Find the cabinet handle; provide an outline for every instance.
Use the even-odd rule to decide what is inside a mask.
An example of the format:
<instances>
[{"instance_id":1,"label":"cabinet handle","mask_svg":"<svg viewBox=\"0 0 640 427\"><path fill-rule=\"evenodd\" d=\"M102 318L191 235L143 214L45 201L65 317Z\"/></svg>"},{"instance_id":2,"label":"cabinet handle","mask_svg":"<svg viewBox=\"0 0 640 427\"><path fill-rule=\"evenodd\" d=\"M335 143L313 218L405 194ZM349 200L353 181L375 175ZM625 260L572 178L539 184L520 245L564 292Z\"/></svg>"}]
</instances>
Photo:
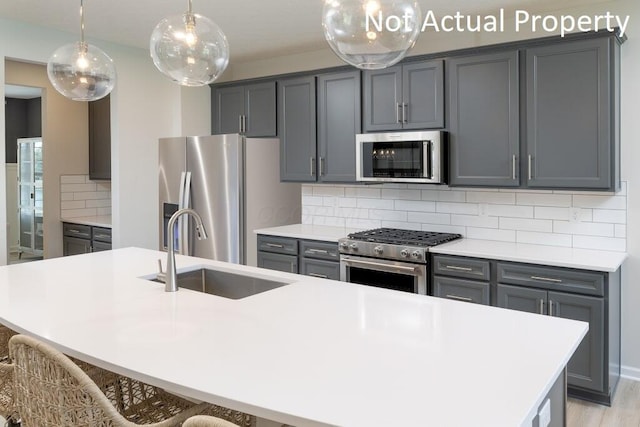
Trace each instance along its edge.
<instances>
[{"instance_id":1,"label":"cabinet handle","mask_svg":"<svg viewBox=\"0 0 640 427\"><path fill-rule=\"evenodd\" d=\"M532 172L532 156L530 155L528 155L528 179L531 180L532 180L533 173Z\"/></svg>"},{"instance_id":2,"label":"cabinet handle","mask_svg":"<svg viewBox=\"0 0 640 427\"><path fill-rule=\"evenodd\" d=\"M402 106L402 121L403 123L407 123L407 116L406 112L408 107L408 104L407 103L403 103Z\"/></svg>"},{"instance_id":3,"label":"cabinet handle","mask_svg":"<svg viewBox=\"0 0 640 427\"><path fill-rule=\"evenodd\" d=\"M473 299L471 298L454 295L447 294L446 297L447 298L460 301L469 302L473 302Z\"/></svg>"},{"instance_id":4,"label":"cabinet handle","mask_svg":"<svg viewBox=\"0 0 640 427\"><path fill-rule=\"evenodd\" d=\"M402 109L402 105L401 103L397 103L396 106L397 106L396 111L396 119L397 123L402 123L402 120L400 110Z\"/></svg>"},{"instance_id":5,"label":"cabinet handle","mask_svg":"<svg viewBox=\"0 0 640 427\"><path fill-rule=\"evenodd\" d=\"M328 277L329 276L325 275L314 273L309 273L308 276L312 276L313 277L327 279Z\"/></svg>"},{"instance_id":6,"label":"cabinet handle","mask_svg":"<svg viewBox=\"0 0 640 427\"><path fill-rule=\"evenodd\" d=\"M243 122L242 117L244 116L240 115L239 116L239 133L243 134Z\"/></svg>"},{"instance_id":7,"label":"cabinet handle","mask_svg":"<svg viewBox=\"0 0 640 427\"><path fill-rule=\"evenodd\" d=\"M68 229L68 232L75 234L77 234L81 233L81 231L73 229Z\"/></svg>"},{"instance_id":8,"label":"cabinet handle","mask_svg":"<svg viewBox=\"0 0 640 427\"><path fill-rule=\"evenodd\" d=\"M516 180L516 162L517 158L516 155L513 155L512 158L512 179L515 180Z\"/></svg>"},{"instance_id":9,"label":"cabinet handle","mask_svg":"<svg viewBox=\"0 0 640 427\"><path fill-rule=\"evenodd\" d=\"M326 250L314 249L309 249L305 251L305 253L314 254L327 254L328 256L329 252Z\"/></svg>"},{"instance_id":10,"label":"cabinet handle","mask_svg":"<svg viewBox=\"0 0 640 427\"><path fill-rule=\"evenodd\" d=\"M322 176L323 176L324 170L324 161L325 161L324 157L320 157L319 175Z\"/></svg>"},{"instance_id":11,"label":"cabinet handle","mask_svg":"<svg viewBox=\"0 0 640 427\"><path fill-rule=\"evenodd\" d=\"M552 300L549 300L549 314L550 316L554 316L553 312L553 308L554 304Z\"/></svg>"},{"instance_id":12,"label":"cabinet handle","mask_svg":"<svg viewBox=\"0 0 640 427\"><path fill-rule=\"evenodd\" d=\"M542 298L540 301L540 314L544 315L544 301Z\"/></svg>"},{"instance_id":13,"label":"cabinet handle","mask_svg":"<svg viewBox=\"0 0 640 427\"><path fill-rule=\"evenodd\" d=\"M460 271L470 272L474 270L472 268L455 266L447 265L446 268L447 269L459 271Z\"/></svg>"},{"instance_id":14,"label":"cabinet handle","mask_svg":"<svg viewBox=\"0 0 640 427\"><path fill-rule=\"evenodd\" d=\"M314 176L314 167L315 159L314 157L310 157L310 175L313 176Z\"/></svg>"},{"instance_id":15,"label":"cabinet handle","mask_svg":"<svg viewBox=\"0 0 640 427\"><path fill-rule=\"evenodd\" d=\"M284 245L280 244L267 243L266 246L272 248L278 248L283 249L284 247Z\"/></svg>"},{"instance_id":16,"label":"cabinet handle","mask_svg":"<svg viewBox=\"0 0 640 427\"><path fill-rule=\"evenodd\" d=\"M242 133L246 134L247 130L246 121L246 115L242 115Z\"/></svg>"},{"instance_id":17,"label":"cabinet handle","mask_svg":"<svg viewBox=\"0 0 640 427\"><path fill-rule=\"evenodd\" d=\"M531 279L555 283L562 283L562 280L560 279L551 278L536 276L531 276Z\"/></svg>"},{"instance_id":18,"label":"cabinet handle","mask_svg":"<svg viewBox=\"0 0 640 427\"><path fill-rule=\"evenodd\" d=\"M98 238L108 238L112 237L110 235L102 234L97 234L93 237Z\"/></svg>"}]
</instances>

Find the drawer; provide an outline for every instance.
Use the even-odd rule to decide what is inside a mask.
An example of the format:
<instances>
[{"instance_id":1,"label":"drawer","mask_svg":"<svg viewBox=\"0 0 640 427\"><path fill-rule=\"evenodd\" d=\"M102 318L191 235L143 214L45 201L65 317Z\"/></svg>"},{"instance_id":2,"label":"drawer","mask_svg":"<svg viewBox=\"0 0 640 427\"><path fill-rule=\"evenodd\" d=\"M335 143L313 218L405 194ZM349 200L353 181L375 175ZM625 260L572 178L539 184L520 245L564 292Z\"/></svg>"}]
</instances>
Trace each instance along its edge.
<instances>
[{"instance_id":1,"label":"drawer","mask_svg":"<svg viewBox=\"0 0 640 427\"><path fill-rule=\"evenodd\" d=\"M279 253L258 252L258 256L257 263L258 267L279 271L291 273L298 273L298 260L297 256L278 254Z\"/></svg>"},{"instance_id":2,"label":"drawer","mask_svg":"<svg viewBox=\"0 0 640 427\"><path fill-rule=\"evenodd\" d=\"M113 248L112 247L111 243L107 243L98 241L94 241L92 244L92 252L97 252L110 250Z\"/></svg>"},{"instance_id":3,"label":"drawer","mask_svg":"<svg viewBox=\"0 0 640 427\"><path fill-rule=\"evenodd\" d=\"M486 281L490 281L490 263L487 261L476 259L451 256L436 255L433 257L434 267L434 273L437 275L445 275L466 278Z\"/></svg>"},{"instance_id":4,"label":"drawer","mask_svg":"<svg viewBox=\"0 0 640 427\"><path fill-rule=\"evenodd\" d=\"M258 235L257 244L258 242L258 250L260 251L278 253L292 255L298 255L298 243L297 239L263 235Z\"/></svg>"},{"instance_id":5,"label":"drawer","mask_svg":"<svg viewBox=\"0 0 640 427\"><path fill-rule=\"evenodd\" d=\"M487 282L479 282L448 277L435 276L434 281L434 296L444 298L460 301L471 302L486 305L490 305L490 284Z\"/></svg>"},{"instance_id":6,"label":"drawer","mask_svg":"<svg viewBox=\"0 0 640 427\"><path fill-rule=\"evenodd\" d=\"M524 264L497 263L497 279L499 283L522 285L551 290L561 290L576 293L598 296L604 296L605 277L605 273L575 270L555 267L540 266Z\"/></svg>"},{"instance_id":7,"label":"drawer","mask_svg":"<svg viewBox=\"0 0 640 427\"><path fill-rule=\"evenodd\" d=\"M63 223L63 235L70 237L86 239L91 239L91 227L87 225L83 225L71 223Z\"/></svg>"},{"instance_id":8,"label":"drawer","mask_svg":"<svg viewBox=\"0 0 640 427\"><path fill-rule=\"evenodd\" d=\"M92 230L92 240L100 242L109 243L113 242L112 241L112 230L109 228L97 227L93 227Z\"/></svg>"},{"instance_id":9,"label":"drawer","mask_svg":"<svg viewBox=\"0 0 640 427\"><path fill-rule=\"evenodd\" d=\"M300 254L306 258L311 258L336 261L339 261L339 256L338 245L337 243L317 241L307 240L301 240L299 250L300 250Z\"/></svg>"},{"instance_id":10,"label":"drawer","mask_svg":"<svg viewBox=\"0 0 640 427\"><path fill-rule=\"evenodd\" d=\"M302 258L300 265L300 274L327 279L338 280L340 279L340 269L339 262Z\"/></svg>"}]
</instances>

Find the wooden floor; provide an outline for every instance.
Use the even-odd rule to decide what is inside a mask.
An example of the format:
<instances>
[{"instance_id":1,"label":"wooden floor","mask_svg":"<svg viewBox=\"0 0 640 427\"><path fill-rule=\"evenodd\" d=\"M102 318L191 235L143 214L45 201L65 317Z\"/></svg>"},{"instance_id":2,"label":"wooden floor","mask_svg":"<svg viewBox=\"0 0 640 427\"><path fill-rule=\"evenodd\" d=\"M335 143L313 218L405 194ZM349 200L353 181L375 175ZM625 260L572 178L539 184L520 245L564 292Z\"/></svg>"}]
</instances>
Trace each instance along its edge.
<instances>
[{"instance_id":1,"label":"wooden floor","mask_svg":"<svg viewBox=\"0 0 640 427\"><path fill-rule=\"evenodd\" d=\"M613 403L611 407L604 406L573 399L569 399L567 407L567 427L640 427L640 382L633 381L625 379L621 379L616 390Z\"/></svg>"}]
</instances>

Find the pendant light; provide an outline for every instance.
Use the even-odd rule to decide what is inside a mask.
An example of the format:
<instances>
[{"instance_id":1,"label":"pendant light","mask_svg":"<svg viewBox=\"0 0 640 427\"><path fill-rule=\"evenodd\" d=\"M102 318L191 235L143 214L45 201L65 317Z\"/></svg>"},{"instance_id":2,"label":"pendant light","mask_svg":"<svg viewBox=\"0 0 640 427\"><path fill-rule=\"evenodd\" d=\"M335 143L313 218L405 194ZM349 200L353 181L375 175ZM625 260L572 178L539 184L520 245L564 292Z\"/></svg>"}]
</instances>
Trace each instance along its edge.
<instances>
[{"instance_id":1,"label":"pendant light","mask_svg":"<svg viewBox=\"0 0 640 427\"><path fill-rule=\"evenodd\" d=\"M110 93L115 86L116 72L112 59L100 49L84 41L84 13L83 0L80 0L80 20L81 38L79 42L68 44L57 49L48 60L47 67L47 75L54 88L65 97L78 101L93 101L104 97Z\"/></svg>"},{"instance_id":2,"label":"pendant light","mask_svg":"<svg viewBox=\"0 0 640 427\"><path fill-rule=\"evenodd\" d=\"M209 84L218 78L227 67L229 60L229 46L225 35L216 23L208 18L192 12L192 0L188 0L188 9L186 13L166 18L159 22L152 33L150 43L150 53L156 68L176 83L185 86L201 86Z\"/></svg>"},{"instance_id":3,"label":"pendant light","mask_svg":"<svg viewBox=\"0 0 640 427\"><path fill-rule=\"evenodd\" d=\"M388 67L400 61L414 45L420 33L422 22L422 15L420 7L417 1L405 0L325 0L322 21L325 37L329 45L336 55L346 62L360 69L380 69Z\"/></svg>"}]
</instances>

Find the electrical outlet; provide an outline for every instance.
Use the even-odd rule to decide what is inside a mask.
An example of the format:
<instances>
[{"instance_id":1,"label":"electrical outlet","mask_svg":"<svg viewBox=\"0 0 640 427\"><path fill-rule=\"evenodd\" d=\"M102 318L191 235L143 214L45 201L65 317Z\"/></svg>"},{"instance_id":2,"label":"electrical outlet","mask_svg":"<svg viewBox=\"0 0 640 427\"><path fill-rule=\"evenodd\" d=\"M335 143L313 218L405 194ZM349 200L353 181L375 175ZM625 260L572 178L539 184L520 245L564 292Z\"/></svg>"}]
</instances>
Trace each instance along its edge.
<instances>
[{"instance_id":1,"label":"electrical outlet","mask_svg":"<svg viewBox=\"0 0 640 427\"><path fill-rule=\"evenodd\" d=\"M488 215L488 206L486 203L483 203L479 204L479 216L483 217L487 217Z\"/></svg>"},{"instance_id":2,"label":"electrical outlet","mask_svg":"<svg viewBox=\"0 0 640 427\"><path fill-rule=\"evenodd\" d=\"M539 421L538 426L541 427L548 427L551 423L551 408L550 399L547 399L543 406L539 411L538 413Z\"/></svg>"},{"instance_id":3,"label":"electrical outlet","mask_svg":"<svg viewBox=\"0 0 640 427\"><path fill-rule=\"evenodd\" d=\"M569 221L572 223L576 223L580 222L581 210L580 208L572 207L569 211Z\"/></svg>"}]
</instances>

